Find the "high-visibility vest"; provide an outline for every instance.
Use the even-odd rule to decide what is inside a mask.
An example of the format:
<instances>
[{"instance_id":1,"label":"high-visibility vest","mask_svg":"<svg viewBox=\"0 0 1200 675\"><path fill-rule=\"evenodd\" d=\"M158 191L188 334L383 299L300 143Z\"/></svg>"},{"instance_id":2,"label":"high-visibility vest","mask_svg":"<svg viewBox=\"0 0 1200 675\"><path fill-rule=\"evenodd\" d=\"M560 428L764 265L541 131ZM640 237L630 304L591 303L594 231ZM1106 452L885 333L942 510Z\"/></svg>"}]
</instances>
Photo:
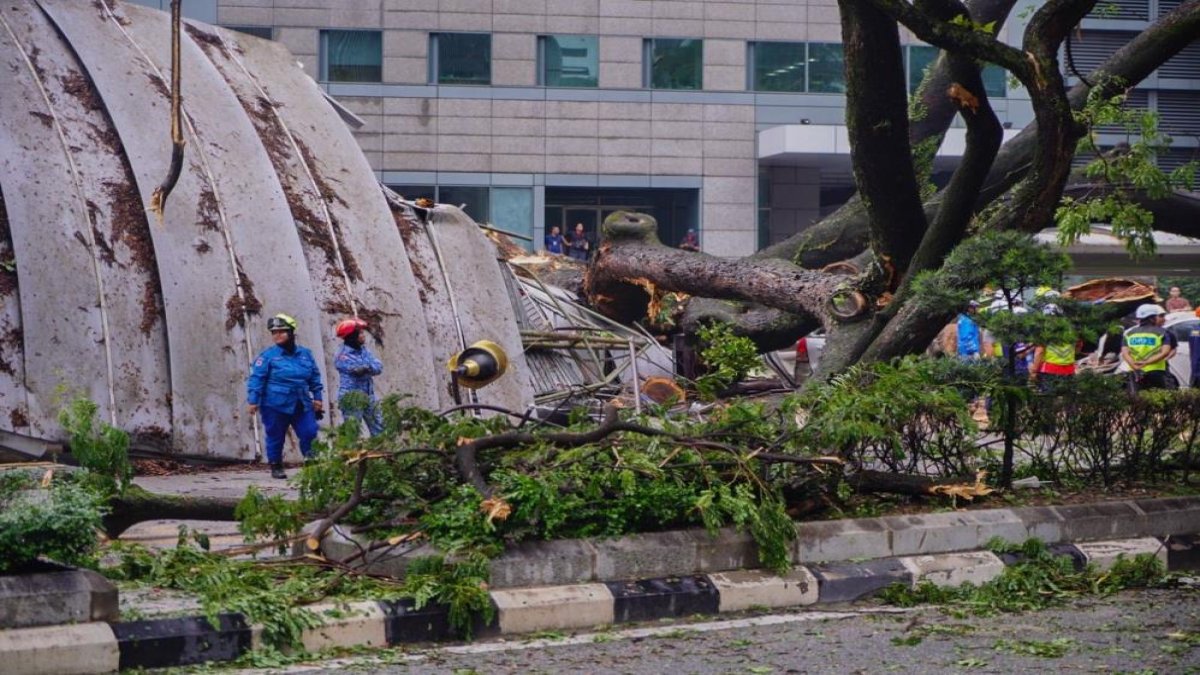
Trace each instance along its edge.
<instances>
[{"instance_id":1,"label":"high-visibility vest","mask_svg":"<svg viewBox=\"0 0 1200 675\"><path fill-rule=\"evenodd\" d=\"M1143 361L1157 354L1163 347L1165 343L1165 329L1155 326L1137 326L1128 330L1125 334L1125 343L1134 359L1138 361ZM1166 359L1142 368L1143 372L1149 372L1166 370L1168 365Z\"/></svg>"},{"instance_id":2,"label":"high-visibility vest","mask_svg":"<svg viewBox=\"0 0 1200 675\"><path fill-rule=\"evenodd\" d=\"M1048 344L1045 348L1045 362L1058 366L1067 366L1074 365L1075 361L1075 347L1074 343L1061 343L1057 344Z\"/></svg>"}]
</instances>

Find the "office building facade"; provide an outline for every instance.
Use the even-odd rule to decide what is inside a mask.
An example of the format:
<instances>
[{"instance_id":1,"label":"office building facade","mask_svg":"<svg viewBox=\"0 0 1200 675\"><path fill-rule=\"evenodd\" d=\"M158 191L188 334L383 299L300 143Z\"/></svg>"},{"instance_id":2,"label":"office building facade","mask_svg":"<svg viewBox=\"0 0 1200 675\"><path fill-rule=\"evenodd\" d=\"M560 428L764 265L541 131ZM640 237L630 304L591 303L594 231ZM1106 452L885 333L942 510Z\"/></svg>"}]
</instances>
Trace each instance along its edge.
<instances>
[{"instance_id":1,"label":"office building facade","mask_svg":"<svg viewBox=\"0 0 1200 675\"><path fill-rule=\"evenodd\" d=\"M186 15L283 42L331 95L362 121L355 134L380 179L405 195L464 205L470 216L537 241L555 224L567 230L582 222L589 233L614 209L634 209L655 215L663 242L676 245L690 229L697 229L704 252L737 257L798 232L843 202L852 191L844 110L841 29L835 0L184 0ZM1164 66L1132 96L1158 111L1176 144L1163 161L1173 166L1195 155L1200 135L1200 42ZM1096 64L1179 0L1119 0L1114 11L1088 18L1073 46L1081 69ZM996 112L1012 136L1033 118L1028 98L992 67L984 75ZM937 52L907 35L904 61L912 90ZM938 170L951 169L962 150L962 129L952 129L935 165ZM170 0L141 0L140 4L167 8ZM1116 133L1101 138L1105 144L1120 142ZM1006 39L1019 41L1019 25Z\"/></svg>"}]
</instances>

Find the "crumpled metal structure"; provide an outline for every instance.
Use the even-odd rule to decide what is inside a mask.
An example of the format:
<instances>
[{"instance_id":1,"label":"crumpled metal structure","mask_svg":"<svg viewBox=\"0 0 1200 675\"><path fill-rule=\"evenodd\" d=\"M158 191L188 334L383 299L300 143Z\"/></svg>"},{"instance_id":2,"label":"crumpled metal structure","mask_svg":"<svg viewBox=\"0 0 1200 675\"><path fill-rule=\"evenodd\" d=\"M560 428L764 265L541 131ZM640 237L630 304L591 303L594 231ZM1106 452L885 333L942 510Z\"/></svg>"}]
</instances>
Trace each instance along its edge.
<instances>
[{"instance_id":1,"label":"crumpled metal structure","mask_svg":"<svg viewBox=\"0 0 1200 675\"><path fill-rule=\"evenodd\" d=\"M0 10L0 431L43 439L60 439L55 410L68 396L85 395L100 405L102 418L132 433L135 444L174 454L245 460L261 453L258 425L245 413L244 377L250 362L269 342L265 318L282 311L299 320L298 341L323 354L327 392L336 391L333 324L349 314L367 319L386 370L376 382L380 391L410 394L415 404L436 408L450 404L445 366L450 356L477 339L497 340L512 356L511 374L478 393L479 401L521 411L533 401L512 304L507 297L493 245L460 210L442 205L427 211L385 196L348 128L291 55L279 44L191 21L184 28L182 51L185 165L160 222L146 208L169 163L169 15L113 0L10 0Z\"/></svg>"}]
</instances>

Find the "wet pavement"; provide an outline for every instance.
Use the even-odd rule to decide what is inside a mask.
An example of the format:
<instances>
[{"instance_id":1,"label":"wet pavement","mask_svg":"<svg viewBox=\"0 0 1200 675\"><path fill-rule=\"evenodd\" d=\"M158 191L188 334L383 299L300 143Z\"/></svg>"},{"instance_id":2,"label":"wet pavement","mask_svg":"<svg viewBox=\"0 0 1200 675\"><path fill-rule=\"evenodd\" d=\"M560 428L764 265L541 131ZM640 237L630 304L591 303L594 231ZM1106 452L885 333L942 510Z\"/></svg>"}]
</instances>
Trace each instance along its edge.
<instances>
[{"instance_id":1,"label":"wet pavement","mask_svg":"<svg viewBox=\"0 0 1200 675\"><path fill-rule=\"evenodd\" d=\"M291 672L434 673L624 673L659 675L681 673L1024 673L1061 672L1167 674L1200 673L1200 589L1194 587L1126 592L1111 597L1078 599L1059 609L990 617L957 617L935 606L897 613L875 613L879 605L861 604L819 611L772 614L749 619L680 621L637 628L566 635L543 633L526 639L497 640L429 649L390 650L377 656L335 660L286 669Z\"/></svg>"}]
</instances>

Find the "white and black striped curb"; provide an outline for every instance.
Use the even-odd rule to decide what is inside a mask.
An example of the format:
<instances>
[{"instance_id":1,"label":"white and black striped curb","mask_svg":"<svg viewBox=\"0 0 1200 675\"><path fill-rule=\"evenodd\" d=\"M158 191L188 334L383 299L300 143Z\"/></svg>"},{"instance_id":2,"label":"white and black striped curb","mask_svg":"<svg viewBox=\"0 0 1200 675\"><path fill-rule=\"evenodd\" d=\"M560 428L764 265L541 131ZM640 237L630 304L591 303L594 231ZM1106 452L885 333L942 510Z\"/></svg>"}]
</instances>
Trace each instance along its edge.
<instances>
[{"instance_id":1,"label":"white and black striped curb","mask_svg":"<svg viewBox=\"0 0 1200 675\"><path fill-rule=\"evenodd\" d=\"M1047 543L1098 541L1151 536L1166 537L1190 534L1200 529L1200 497L1173 497L1058 506L991 509L797 523L790 558L793 565L811 565L824 562L926 555L986 549L993 538L1015 543L1034 538ZM600 583L626 579L681 577L763 567L757 545L748 533L723 528L715 537L701 529L591 539L521 542L491 562L489 582L492 588L515 588ZM400 577L413 557L438 553L429 547L401 556L384 547L372 549L366 540L353 541L340 528L332 528L322 542L322 551L331 558L361 557L364 548L370 551L365 558L372 573Z\"/></svg>"},{"instance_id":2,"label":"white and black striped curb","mask_svg":"<svg viewBox=\"0 0 1200 675\"><path fill-rule=\"evenodd\" d=\"M924 580L942 587L984 583L998 577L1006 566L1021 560L1019 555L975 551L800 566L783 575L751 570L630 581L491 590L495 616L491 623L475 625L475 635L490 636L591 628L598 626L675 617L848 602L866 598L895 583L913 586ZM97 673L132 668L161 668L233 660L260 645L261 628L249 625L241 614L221 614L214 626L202 617L85 624L0 631L0 670L11 675ZM323 620L323 626L303 631L301 642L310 653L334 647L379 647L453 639L446 606L430 605L418 610L409 600L320 605L309 608ZM1052 545L1051 552L1071 558L1079 569L1089 564L1105 570L1121 557L1150 554L1159 558L1170 571L1200 571L1200 534L1161 539L1153 537Z\"/></svg>"}]
</instances>

